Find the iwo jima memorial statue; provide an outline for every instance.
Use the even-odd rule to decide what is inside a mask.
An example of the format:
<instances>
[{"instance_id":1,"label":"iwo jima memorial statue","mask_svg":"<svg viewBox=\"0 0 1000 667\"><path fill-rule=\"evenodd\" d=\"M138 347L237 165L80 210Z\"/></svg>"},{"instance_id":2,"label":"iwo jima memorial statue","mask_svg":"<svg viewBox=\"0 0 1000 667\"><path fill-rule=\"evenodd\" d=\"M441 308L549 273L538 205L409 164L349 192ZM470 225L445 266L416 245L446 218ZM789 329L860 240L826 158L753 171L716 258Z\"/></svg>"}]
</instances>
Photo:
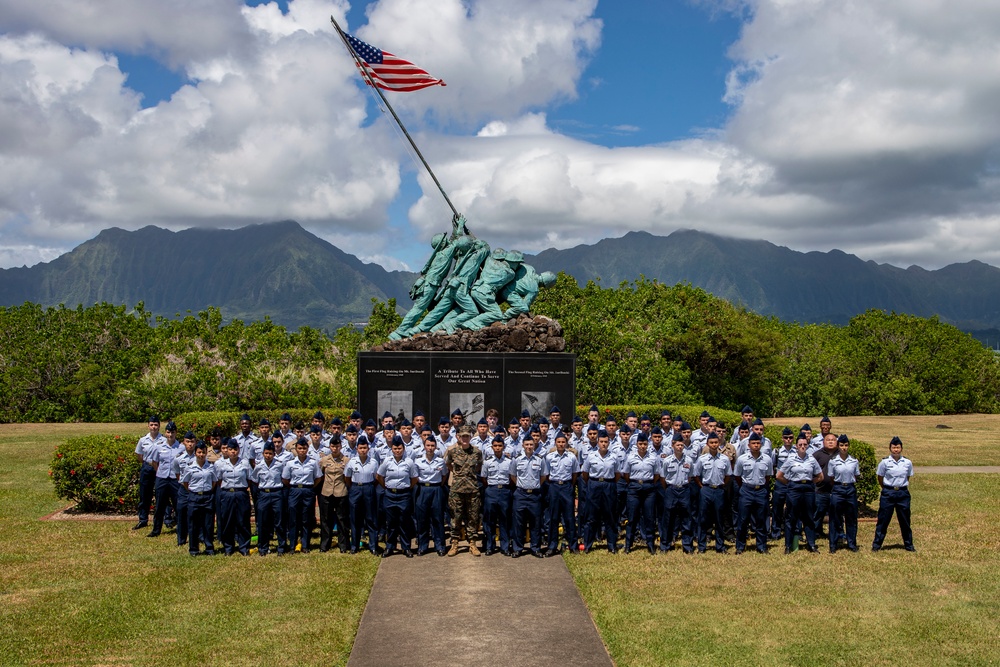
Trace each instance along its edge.
<instances>
[{"instance_id":1,"label":"iwo jima memorial statue","mask_svg":"<svg viewBox=\"0 0 1000 667\"><path fill-rule=\"evenodd\" d=\"M374 47L343 31L332 16L331 21L369 88L402 131L453 213L451 233L437 233L431 240L432 251L409 293L414 303L386 344L358 355L358 401L362 414L412 417L419 410L429 422L460 410L466 421L477 422L489 408L497 408L504 422L526 410L532 418L547 416L553 405L575 405L575 355L563 353L565 346L561 325L547 317L531 317L529 310L541 287L552 286L556 277L550 272L537 273L518 250L494 249L470 232L466 220L457 210L382 91L409 92L445 83L409 62Z\"/></svg>"}]
</instances>

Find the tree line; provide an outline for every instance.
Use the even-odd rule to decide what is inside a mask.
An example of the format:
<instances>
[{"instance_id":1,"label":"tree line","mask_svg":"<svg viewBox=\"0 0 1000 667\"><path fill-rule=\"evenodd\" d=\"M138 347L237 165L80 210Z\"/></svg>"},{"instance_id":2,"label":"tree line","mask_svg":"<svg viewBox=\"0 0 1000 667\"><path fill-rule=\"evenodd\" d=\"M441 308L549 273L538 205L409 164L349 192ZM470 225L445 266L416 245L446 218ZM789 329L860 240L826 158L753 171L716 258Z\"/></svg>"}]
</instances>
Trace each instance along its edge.
<instances>
[{"instance_id":1,"label":"tree line","mask_svg":"<svg viewBox=\"0 0 1000 667\"><path fill-rule=\"evenodd\" d=\"M542 291L532 310L561 321L569 351L577 354L577 404L707 404L735 410L749 401L760 415L855 414L918 414L995 412L1000 404L1000 362L971 336L935 319L868 310L843 326L789 323L751 313L688 284L668 286L643 279L608 289L592 282L580 288L572 277L561 274L555 285ZM142 421L151 411L163 414L215 410L273 410L304 407L356 405L356 353L383 342L400 321L393 301L376 302L365 328L343 327L331 333L304 326L294 333L269 320L225 322L217 307L173 318L153 317L140 301L134 308L103 303L84 308L48 307L32 304L0 308L0 422L89 421Z\"/></svg>"}]
</instances>

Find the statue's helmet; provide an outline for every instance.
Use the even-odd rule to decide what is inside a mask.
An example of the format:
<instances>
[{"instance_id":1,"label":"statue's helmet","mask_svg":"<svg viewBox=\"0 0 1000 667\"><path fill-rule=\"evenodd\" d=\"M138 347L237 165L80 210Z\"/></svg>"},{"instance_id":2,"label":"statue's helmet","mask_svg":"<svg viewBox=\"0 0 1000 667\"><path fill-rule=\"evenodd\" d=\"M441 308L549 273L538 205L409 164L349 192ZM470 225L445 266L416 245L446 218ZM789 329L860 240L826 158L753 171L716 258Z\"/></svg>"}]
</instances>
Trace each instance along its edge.
<instances>
[{"instance_id":1,"label":"statue's helmet","mask_svg":"<svg viewBox=\"0 0 1000 667\"><path fill-rule=\"evenodd\" d=\"M438 233L433 236L431 240L431 245L435 250L439 250L445 245L447 238L447 234L443 233Z\"/></svg>"},{"instance_id":2,"label":"statue's helmet","mask_svg":"<svg viewBox=\"0 0 1000 667\"><path fill-rule=\"evenodd\" d=\"M523 262L524 258L523 253L517 250L513 250L506 253L506 260L510 263L519 263Z\"/></svg>"},{"instance_id":3,"label":"statue's helmet","mask_svg":"<svg viewBox=\"0 0 1000 667\"><path fill-rule=\"evenodd\" d=\"M462 252L467 250L472 247L473 243L473 239L468 236L459 236L454 242L455 247L457 251Z\"/></svg>"},{"instance_id":4,"label":"statue's helmet","mask_svg":"<svg viewBox=\"0 0 1000 667\"><path fill-rule=\"evenodd\" d=\"M503 248L498 248L493 250L492 255L493 260L502 260L506 258L507 253Z\"/></svg>"},{"instance_id":5,"label":"statue's helmet","mask_svg":"<svg viewBox=\"0 0 1000 667\"><path fill-rule=\"evenodd\" d=\"M538 280L539 284L545 287L549 287L553 285L556 281L556 275L549 271L547 271L540 274Z\"/></svg>"}]
</instances>

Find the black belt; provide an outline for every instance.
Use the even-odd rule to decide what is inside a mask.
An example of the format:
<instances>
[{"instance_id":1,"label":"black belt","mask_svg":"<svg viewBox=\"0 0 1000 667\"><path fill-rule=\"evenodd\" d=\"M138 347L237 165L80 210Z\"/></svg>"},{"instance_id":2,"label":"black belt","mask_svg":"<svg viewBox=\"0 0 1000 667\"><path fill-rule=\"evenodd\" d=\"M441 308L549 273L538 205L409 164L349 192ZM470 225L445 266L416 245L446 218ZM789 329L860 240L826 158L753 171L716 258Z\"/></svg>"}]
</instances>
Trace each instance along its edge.
<instances>
[{"instance_id":1,"label":"black belt","mask_svg":"<svg viewBox=\"0 0 1000 667\"><path fill-rule=\"evenodd\" d=\"M765 488L765 485L754 485L744 484L742 488L752 490L759 490Z\"/></svg>"},{"instance_id":2,"label":"black belt","mask_svg":"<svg viewBox=\"0 0 1000 667\"><path fill-rule=\"evenodd\" d=\"M849 483L835 482L834 483L835 486L854 487L855 483L853 482Z\"/></svg>"},{"instance_id":3,"label":"black belt","mask_svg":"<svg viewBox=\"0 0 1000 667\"><path fill-rule=\"evenodd\" d=\"M884 489L899 490L903 490L907 489L907 486L885 486Z\"/></svg>"},{"instance_id":4,"label":"black belt","mask_svg":"<svg viewBox=\"0 0 1000 667\"><path fill-rule=\"evenodd\" d=\"M352 482L352 486L369 486L371 485L375 483L373 482Z\"/></svg>"},{"instance_id":5,"label":"black belt","mask_svg":"<svg viewBox=\"0 0 1000 667\"><path fill-rule=\"evenodd\" d=\"M276 493L282 490L283 489L277 488L260 488L259 491L263 493Z\"/></svg>"},{"instance_id":6,"label":"black belt","mask_svg":"<svg viewBox=\"0 0 1000 667\"><path fill-rule=\"evenodd\" d=\"M509 490L509 484L488 484L487 486L488 488L503 489Z\"/></svg>"},{"instance_id":7,"label":"black belt","mask_svg":"<svg viewBox=\"0 0 1000 667\"><path fill-rule=\"evenodd\" d=\"M212 491L190 491L189 489L188 493L200 496L208 495L212 493Z\"/></svg>"},{"instance_id":8,"label":"black belt","mask_svg":"<svg viewBox=\"0 0 1000 667\"><path fill-rule=\"evenodd\" d=\"M716 485L706 484L707 487L713 489L720 489L724 488L724 485Z\"/></svg>"},{"instance_id":9,"label":"black belt","mask_svg":"<svg viewBox=\"0 0 1000 667\"><path fill-rule=\"evenodd\" d=\"M798 480L793 482L793 483L800 484L809 484L813 483L812 480Z\"/></svg>"},{"instance_id":10,"label":"black belt","mask_svg":"<svg viewBox=\"0 0 1000 667\"><path fill-rule=\"evenodd\" d=\"M225 492L229 492L232 493L242 491L247 491L247 487L237 487L239 488L233 487L235 488L222 488L221 490Z\"/></svg>"},{"instance_id":11,"label":"black belt","mask_svg":"<svg viewBox=\"0 0 1000 667\"><path fill-rule=\"evenodd\" d=\"M549 483L558 485L562 485L571 484L573 480L557 481L549 480Z\"/></svg>"},{"instance_id":12,"label":"black belt","mask_svg":"<svg viewBox=\"0 0 1000 667\"><path fill-rule=\"evenodd\" d=\"M306 488L313 488L314 484L290 484L291 489L292 488L297 488L301 489Z\"/></svg>"},{"instance_id":13,"label":"black belt","mask_svg":"<svg viewBox=\"0 0 1000 667\"><path fill-rule=\"evenodd\" d=\"M442 485L441 481L436 483L419 483L419 486L424 487L441 487Z\"/></svg>"},{"instance_id":14,"label":"black belt","mask_svg":"<svg viewBox=\"0 0 1000 667\"><path fill-rule=\"evenodd\" d=\"M675 488L681 489L682 488L686 488L690 486L690 482L687 482L682 484L678 484L668 483L668 486Z\"/></svg>"},{"instance_id":15,"label":"black belt","mask_svg":"<svg viewBox=\"0 0 1000 667\"><path fill-rule=\"evenodd\" d=\"M527 488L518 487L518 490L522 491L528 494L531 494L536 493L540 491L540 489L525 489Z\"/></svg>"},{"instance_id":16,"label":"black belt","mask_svg":"<svg viewBox=\"0 0 1000 667\"><path fill-rule=\"evenodd\" d=\"M650 484L655 480L640 480L632 479L631 482L634 483L641 485L644 484Z\"/></svg>"},{"instance_id":17,"label":"black belt","mask_svg":"<svg viewBox=\"0 0 1000 667\"><path fill-rule=\"evenodd\" d=\"M603 482L613 482L616 480L613 478L590 478L594 481Z\"/></svg>"},{"instance_id":18,"label":"black belt","mask_svg":"<svg viewBox=\"0 0 1000 667\"><path fill-rule=\"evenodd\" d=\"M397 494L402 494L410 492L410 487L402 488L398 489L385 487L385 490L390 493Z\"/></svg>"}]
</instances>

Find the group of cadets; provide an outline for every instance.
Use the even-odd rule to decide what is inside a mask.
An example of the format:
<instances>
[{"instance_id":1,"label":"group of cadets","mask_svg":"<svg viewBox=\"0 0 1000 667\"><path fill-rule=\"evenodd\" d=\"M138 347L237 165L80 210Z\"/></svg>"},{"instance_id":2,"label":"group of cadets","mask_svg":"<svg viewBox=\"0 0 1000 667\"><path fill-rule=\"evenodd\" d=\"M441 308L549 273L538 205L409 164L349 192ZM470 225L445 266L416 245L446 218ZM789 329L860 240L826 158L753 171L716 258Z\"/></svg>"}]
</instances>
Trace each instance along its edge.
<instances>
[{"instance_id":1,"label":"group of cadets","mask_svg":"<svg viewBox=\"0 0 1000 667\"><path fill-rule=\"evenodd\" d=\"M673 550L678 541L683 552L727 551L726 540L734 542L737 554L746 551L752 531L756 551L766 554L769 540L784 540L785 554L796 550L800 536L814 553L826 518L830 553L842 547L857 552L857 481L861 473L846 435L835 435L826 416L815 436L807 423L796 433L786 427L777 447L764 435L764 425L746 405L739 426L728 438L726 428L703 411L698 428L665 410L657 422L630 412L621 426L592 405L586 422L577 416L564 425L559 408L553 405L549 417L534 420L526 410L503 429L493 409L472 428L459 409L438 421L436 433L420 411L397 425L389 412L377 423L355 411L346 425L317 411L308 430L284 413L275 432L264 418L254 433L249 415L241 416L239 434L225 439L217 428L202 442L190 431L178 442L176 425L169 421L161 435L159 418L149 418L149 433L139 440L135 452L141 462L138 530L148 525L150 504L156 496L151 538L175 520L177 545L187 544L191 555L214 554L217 540L227 555L251 553L251 513L255 518L258 554L310 552L312 532L319 526L319 549L355 553L363 549L386 558L399 550L407 557L424 554L455 555L463 538L477 557L480 526L485 554L553 556L565 548L590 553L598 542L616 554L624 525L624 553L644 544L651 554ZM897 517L905 549L913 551L908 486L914 467L902 454L902 442L895 436L876 471L882 491L872 551L881 549L893 512Z\"/></svg>"}]
</instances>

